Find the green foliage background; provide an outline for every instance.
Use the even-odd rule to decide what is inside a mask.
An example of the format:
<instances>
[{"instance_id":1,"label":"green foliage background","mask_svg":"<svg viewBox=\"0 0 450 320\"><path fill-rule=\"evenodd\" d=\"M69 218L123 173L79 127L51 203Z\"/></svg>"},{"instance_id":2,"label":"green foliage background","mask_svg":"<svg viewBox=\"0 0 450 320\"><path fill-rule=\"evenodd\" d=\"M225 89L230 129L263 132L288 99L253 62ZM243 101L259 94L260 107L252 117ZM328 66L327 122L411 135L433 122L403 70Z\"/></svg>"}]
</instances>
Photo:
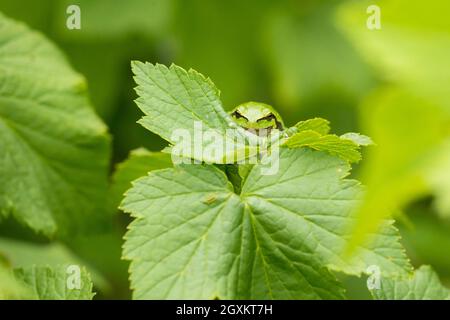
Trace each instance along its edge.
<instances>
[{"instance_id":1,"label":"green foliage background","mask_svg":"<svg viewBox=\"0 0 450 320\"><path fill-rule=\"evenodd\" d=\"M191 67L210 77L221 91L221 98L227 110L247 100L261 101L273 105L282 115L288 125L293 125L297 120L318 117L329 119L336 133L359 132L371 136L376 144L363 154L362 165L354 168L352 175L369 187L354 230L353 245L357 246L367 233L372 232L384 217L395 214L408 254L414 266L429 264L436 270L444 284L450 285L450 61L450 24L447 16L450 6L446 0L431 0L424 3L404 0L348 1L190 0L77 0L0 0L0 12L42 33L59 47L75 70L85 77L90 101L76 102L84 106L91 104L106 126L90 112L70 114L74 121L82 123L99 134L96 139L81 144L99 157L83 174L92 174L92 184L78 187L98 190L95 200L90 199L66 206L73 211L74 221L61 221L62 215L50 206L46 209L56 222L70 226L69 231L48 237L46 220L36 219L35 223L44 223L39 233L35 232L9 215L0 222L0 257L13 267L25 267L31 263L63 264L80 262L89 269L99 298L129 298L128 263L120 259L123 234L129 218L116 210L124 190L123 181L141 176L138 157L128 159L137 165L136 172L118 172L109 180L113 182L108 188L107 180L120 162L127 158L131 150L142 147L156 152L166 146L163 140L135 123L142 116L133 101L135 97L130 61L139 60ZM77 4L81 7L82 30L69 30L65 27L68 4ZM364 279L353 277L344 279L350 298L368 298ZM380 6L382 30L366 29L367 7L374 3ZM30 195L61 190L56 183L47 183L48 191L36 184L36 190L26 190ZM85 80L70 71L69 83ZM154 168L166 167L167 159L161 158ZM48 57L51 64L63 58L56 54ZM33 126L34 117L22 121ZM89 157L89 151L75 161ZM134 151L148 157L148 151Z\"/></svg>"}]
</instances>

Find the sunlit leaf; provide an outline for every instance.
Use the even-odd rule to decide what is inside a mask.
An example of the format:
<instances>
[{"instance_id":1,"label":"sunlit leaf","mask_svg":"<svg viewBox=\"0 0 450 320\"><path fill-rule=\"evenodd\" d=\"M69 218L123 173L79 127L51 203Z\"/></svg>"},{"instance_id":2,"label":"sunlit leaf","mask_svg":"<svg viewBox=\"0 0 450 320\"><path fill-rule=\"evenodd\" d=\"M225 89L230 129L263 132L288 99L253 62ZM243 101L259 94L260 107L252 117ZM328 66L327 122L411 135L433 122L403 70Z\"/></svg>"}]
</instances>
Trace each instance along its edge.
<instances>
[{"instance_id":1,"label":"sunlit leaf","mask_svg":"<svg viewBox=\"0 0 450 320\"><path fill-rule=\"evenodd\" d=\"M308 147L313 149L330 153L350 162L357 162L361 160L361 155L359 150L359 146L349 139L342 139L338 136L329 134L325 135L322 135L315 131L309 130L305 130L295 134L286 140L285 145L290 148Z\"/></svg>"},{"instance_id":2,"label":"sunlit leaf","mask_svg":"<svg viewBox=\"0 0 450 320\"><path fill-rule=\"evenodd\" d=\"M303 121L300 122L295 125L295 128L297 128L298 132L307 130L311 130L316 132L322 135L325 135L329 133L330 129L329 121L325 119L319 118L312 118L314 119L310 119Z\"/></svg>"}]
</instances>

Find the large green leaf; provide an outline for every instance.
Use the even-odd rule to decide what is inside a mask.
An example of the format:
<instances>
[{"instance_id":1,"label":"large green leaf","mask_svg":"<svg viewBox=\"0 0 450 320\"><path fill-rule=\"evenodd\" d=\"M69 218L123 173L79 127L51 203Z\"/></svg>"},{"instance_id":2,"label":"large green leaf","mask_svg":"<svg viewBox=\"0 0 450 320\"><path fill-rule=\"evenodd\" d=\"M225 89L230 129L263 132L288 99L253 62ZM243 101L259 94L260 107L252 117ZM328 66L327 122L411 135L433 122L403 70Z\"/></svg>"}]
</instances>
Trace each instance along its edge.
<instances>
[{"instance_id":1,"label":"large green leaf","mask_svg":"<svg viewBox=\"0 0 450 320\"><path fill-rule=\"evenodd\" d=\"M380 281L380 288L371 290L371 292L375 299L386 300L450 300L450 290L441 284L437 275L430 266L422 266L409 277L397 278L382 278Z\"/></svg>"},{"instance_id":2,"label":"large green leaf","mask_svg":"<svg viewBox=\"0 0 450 320\"><path fill-rule=\"evenodd\" d=\"M325 153L303 149L292 149L283 148L280 154L279 171L274 175L261 175L261 165L255 165L250 171L239 195L233 192L233 187L223 172L215 166L203 165L182 165L174 168L154 171L133 183L133 188L128 191L122 205L123 210L131 213L135 220L129 227L124 248L124 257L131 260L131 279L135 299L194 298L300 299L343 298L342 288L326 267L352 274L359 274L366 271L367 266L377 264L385 275L402 273L410 268L399 243L396 230L387 224L367 245L358 248L358 253L351 259L345 259L341 255L348 241L348 229L352 223L352 213L362 191L358 181L344 179L349 170L349 165L344 161Z\"/></svg>"},{"instance_id":3,"label":"large green leaf","mask_svg":"<svg viewBox=\"0 0 450 320\"><path fill-rule=\"evenodd\" d=\"M0 217L10 214L22 223L37 231L50 235L57 232L64 234L74 230L80 231L81 225L96 226L95 220L104 213L102 207L106 201L108 160L109 156L109 140L106 128L93 112L86 94L86 84L83 78L72 70L59 50L41 35L30 30L25 26L0 15L0 181Z\"/></svg>"}]
</instances>

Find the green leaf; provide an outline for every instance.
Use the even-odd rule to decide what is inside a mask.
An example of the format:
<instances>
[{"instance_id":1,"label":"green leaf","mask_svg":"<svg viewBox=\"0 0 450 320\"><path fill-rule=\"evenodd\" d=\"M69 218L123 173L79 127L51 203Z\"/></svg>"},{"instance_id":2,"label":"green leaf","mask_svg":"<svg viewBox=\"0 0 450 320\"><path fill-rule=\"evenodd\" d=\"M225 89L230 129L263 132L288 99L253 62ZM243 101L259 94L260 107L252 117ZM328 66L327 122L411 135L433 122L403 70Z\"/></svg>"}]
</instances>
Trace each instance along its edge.
<instances>
[{"instance_id":1,"label":"green leaf","mask_svg":"<svg viewBox=\"0 0 450 320\"><path fill-rule=\"evenodd\" d=\"M370 137L358 133L350 132L348 133L346 133L340 136L341 139L346 139L351 141L355 143L356 145L361 146L366 146L373 145L374 143Z\"/></svg>"},{"instance_id":2,"label":"green leaf","mask_svg":"<svg viewBox=\"0 0 450 320\"><path fill-rule=\"evenodd\" d=\"M12 271L0 262L0 301L3 300L21 299L26 298L30 294L27 290L27 288L17 281Z\"/></svg>"},{"instance_id":3,"label":"green leaf","mask_svg":"<svg viewBox=\"0 0 450 320\"><path fill-rule=\"evenodd\" d=\"M445 169L448 164L444 155L445 147L445 135L448 125L445 115L442 110L432 103L417 96L408 91L397 88L384 88L369 96L363 106L364 114L364 124L368 133L377 142L377 146L368 150L368 156L361 169L361 179L367 187L365 198L360 208L354 227L354 240L351 242L356 244L369 234L375 230L382 219L386 218L412 201L426 196L448 182L445 178ZM407 122L404 115L408 115ZM442 193L445 200L447 197Z\"/></svg>"},{"instance_id":4,"label":"green leaf","mask_svg":"<svg viewBox=\"0 0 450 320\"><path fill-rule=\"evenodd\" d=\"M380 281L380 289L373 289L371 292L375 299L382 300L450 300L450 290L441 284L437 275L430 266L422 266L414 272L414 274L409 277L399 278L382 278Z\"/></svg>"},{"instance_id":5,"label":"green leaf","mask_svg":"<svg viewBox=\"0 0 450 320\"><path fill-rule=\"evenodd\" d=\"M347 244L348 230L353 218L352 213L362 191L358 181L342 179L348 174L349 165L344 161L325 153L304 149L284 149L280 151L279 170L275 175L261 175L262 165L255 165L250 170L239 195L233 192L233 187L222 170L210 165L183 165L170 169L153 171L146 177L136 180L126 195L121 207L135 218L125 236L124 257L131 260L131 284L136 299L208 299L216 297L223 299L334 299L343 297L343 289L326 267L352 274L359 274L365 271L368 265L378 264L385 274L398 274L410 269L399 242L396 230L387 224L372 240L372 244L360 247L357 254L350 259L344 259L341 254Z\"/></svg>"},{"instance_id":6,"label":"green leaf","mask_svg":"<svg viewBox=\"0 0 450 320\"><path fill-rule=\"evenodd\" d=\"M20 268L12 270L0 264L0 300L6 299L9 300L15 299L44 300L90 300L94 295L89 275L84 268L80 268L69 265L62 265L53 267L45 266L38 266L34 265L30 267ZM79 276L79 282L69 277Z\"/></svg>"},{"instance_id":7,"label":"green leaf","mask_svg":"<svg viewBox=\"0 0 450 320\"><path fill-rule=\"evenodd\" d=\"M233 163L239 160L249 157L249 150L258 150L245 142L249 139L257 140L256 136L239 127L223 109L219 96L219 91L209 79L192 69L187 71L175 65L169 67L159 64L144 63L135 61L131 63L137 85L136 91L140 97L135 101L145 115L139 122L147 129L159 135L173 145L172 151L178 146L180 150L176 154L181 157L191 158L212 163ZM229 149L221 148L221 154L207 155L205 150L221 141L220 146L233 146ZM183 141L185 135L189 135L189 141ZM203 137L207 131L210 135L208 139Z\"/></svg>"},{"instance_id":8,"label":"green leaf","mask_svg":"<svg viewBox=\"0 0 450 320\"><path fill-rule=\"evenodd\" d=\"M45 265L52 266L73 264L85 266L91 275L96 287L106 291L110 289L110 285L106 279L105 276L98 272L99 270L88 264L82 259L74 254L66 245L56 241L49 243L36 243L11 239L0 237L0 256L3 255L8 263L13 268L27 267L31 265Z\"/></svg>"},{"instance_id":9,"label":"green leaf","mask_svg":"<svg viewBox=\"0 0 450 320\"><path fill-rule=\"evenodd\" d=\"M350 162L351 163L361 161L361 154L359 150L359 146L349 139L343 139L335 135L328 134L326 135L322 135L315 131L309 130L305 130L297 133L288 138L285 142L285 145L289 148L296 148L307 147L321 151L325 151L331 154L339 157Z\"/></svg>"},{"instance_id":10,"label":"green leaf","mask_svg":"<svg viewBox=\"0 0 450 320\"><path fill-rule=\"evenodd\" d=\"M109 139L106 127L93 112L86 94L86 84L83 78L71 69L65 58L57 48L41 35L30 30L22 24L14 22L0 14L0 171L0 218L10 214L19 221L36 231L51 235L55 233L66 234L75 231L79 232L86 227L98 228L97 219L102 219L104 212L101 207L106 203L107 183L107 175L109 156Z\"/></svg>"},{"instance_id":11,"label":"green leaf","mask_svg":"<svg viewBox=\"0 0 450 320\"><path fill-rule=\"evenodd\" d=\"M314 119L309 119L298 123L294 126L296 127L298 132L309 130L315 131L321 135L325 135L329 133L330 129L329 121L325 119L321 118L312 118Z\"/></svg>"},{"instance_id":12,"label":"green leaf","mask_svg":"<svg viewBox=\"0 0 450 320\"><path fill-rule=\"evenodd\" d=\"M56 267L40 266L31 266L33 267L21 268L14 270L15 277L31 292L30 299L47 300L91 300L95 294L92 291L92 283L89 275L85 269L77 266L60 266Z\"/></svg>"},{"instance_id":13,"label":"green leaf","mask_svg":"<svg viewBox=\"0 0 450 320\"><path fill-rule=\"evenodd\" d=\"M224 110L219 98L219 91L209 79L192 69L187 71L173 64L168 69L165 65L145 63L133 61L132 68L137 86L136 91L140 97L135 101L145 115L140 121L143 126L170 142L175 143L171 137L173 129L184 128L194 134L194 121L201 121L205 129L225 131L232 120Z\"/></svg>"},{"instance_id":14,"label":"green leaf","mask_svg":"<svg viewBox=\"0 0 450 320\"><path fill-rule=\"evenodd\" d=\"M150 171L160 169L172 167L172 163L170 154L149 151L143 148L139 148L131 151L129 157L123 162L117 165L116 170L112 178L111 193L110 197L111 201L111 206L113 210L117 209L121 201L126 190L128 190L131 186L131 182L136 179L145 175Z\"/></svg>"}]
</instances>

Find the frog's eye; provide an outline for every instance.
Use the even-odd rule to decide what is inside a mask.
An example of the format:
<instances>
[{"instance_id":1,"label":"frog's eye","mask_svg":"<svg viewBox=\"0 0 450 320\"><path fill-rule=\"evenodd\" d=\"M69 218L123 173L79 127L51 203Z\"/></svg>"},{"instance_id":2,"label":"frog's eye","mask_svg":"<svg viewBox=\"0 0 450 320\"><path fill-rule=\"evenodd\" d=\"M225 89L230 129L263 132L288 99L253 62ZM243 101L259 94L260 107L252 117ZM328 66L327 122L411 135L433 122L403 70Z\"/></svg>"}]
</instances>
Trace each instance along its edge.
<instances>
[{"instance_id":1,"label":"frog's eye","mask_svg":"<svg viewBox=\"0 0 450 320\"><path fill-rule=\"evenodd\" d=\"M231 115L237 119L242 118L246 120L247 121L249 120L244 116L241 114L236 110L237 111L234 111Z\"/></svg>"},{"instance_id":2,"label":"frog's eye","mask_svg":"<svg viewBox=\"0 0 450 320\"><path fill-rule=\"evenodd\" d=\"M257 122L263 121L265 120L269 121L273 119L274 120L276 120L276 116L275 118L274 114L270 114L257 120Z\"/></svg>"},{"instance_id":3,"label":"frog's eye","mask_svg":"<svg viewBox=\"0 0 450 320\"><path fill-rule=\"evenodd\" d=\"M280 130L283 130L283 126L282 126L281 122L279 122L275 115L272 113L268 115L257 120L257 122L264 121L264 120L271 121L269 120L274 120L276 125L276 128Z\"/></svg>"}]
</instances>

